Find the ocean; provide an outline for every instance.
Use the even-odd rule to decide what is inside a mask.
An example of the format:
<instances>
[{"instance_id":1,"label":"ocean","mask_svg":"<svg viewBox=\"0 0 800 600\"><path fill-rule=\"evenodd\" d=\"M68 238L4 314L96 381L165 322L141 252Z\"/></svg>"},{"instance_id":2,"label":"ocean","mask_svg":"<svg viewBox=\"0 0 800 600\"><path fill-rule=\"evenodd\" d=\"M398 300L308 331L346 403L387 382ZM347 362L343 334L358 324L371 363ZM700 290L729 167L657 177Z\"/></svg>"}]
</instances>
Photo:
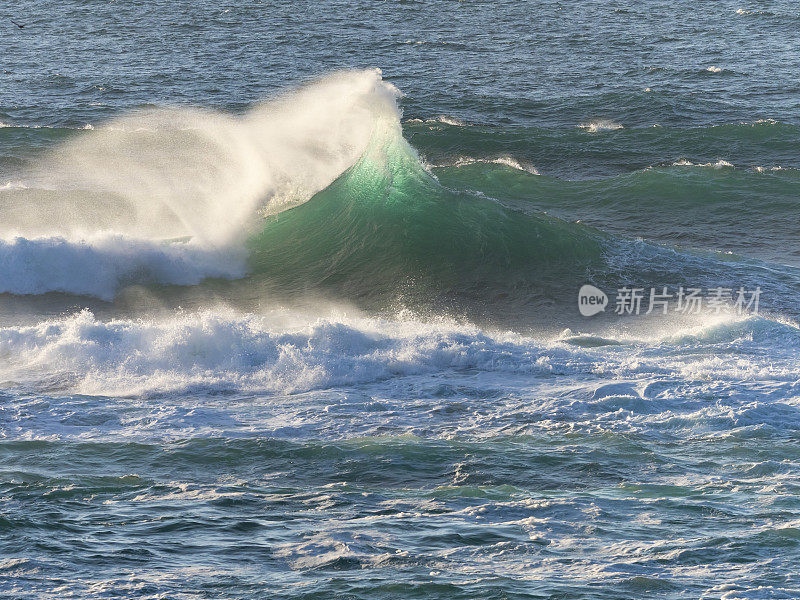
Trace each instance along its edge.
<instances>
[{"instance_id":1,"label":"ocean","mask_svg":"<svg viewBox=\"0 0 800 600\"><path fill-rule=\"evenodd\" d=\"M800 12L788 0L719 2L336 1L43 0L2 7L0 70L0 597L14 599L628 599L800 599L800 68Z\"/></svg>"}]
</instances>

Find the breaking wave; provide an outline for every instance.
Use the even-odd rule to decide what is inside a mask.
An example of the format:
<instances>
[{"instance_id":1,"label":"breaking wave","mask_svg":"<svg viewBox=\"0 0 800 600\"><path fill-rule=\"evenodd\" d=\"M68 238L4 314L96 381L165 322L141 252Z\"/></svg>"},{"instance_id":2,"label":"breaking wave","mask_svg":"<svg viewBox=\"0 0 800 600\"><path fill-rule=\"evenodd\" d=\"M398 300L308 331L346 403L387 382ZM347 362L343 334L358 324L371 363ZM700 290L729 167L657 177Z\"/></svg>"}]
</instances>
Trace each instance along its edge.
<instances>
[{"instance_id":1,"label":"breaking wave","mask_svg":"<svg viewBox=\"0 0 800 600\"><path fill-rule=\"evenodd\" d=\"M256 107L239 117L197 109L161 109L125 116L65 142L37 165L21 184L0 190L5 218L0 230L0 293L23 295L59 292L111 301L128 285L165 286L167 303L179 307L182 300L169 297L175 286L199 286L196 299L208 294L202 281L213 278L214 297L239 306L239 298L248 297L249 306L310 296L382 312L404 307L513 326L551 321L546 311L574 309L574 291L589 280L610 290L629 280L643 286L682 283L755 287L764 266L738 259L736 253L707 255L658 244L719 248L700 231L695 239L673 237L677 221L694 212L719 213L717 232L730 220L731 230L741 230L742 223L763 222L770 233L787 227L782 205L772 210L769 197L763 195L760 203L730 202L731 188L744 178L751 190L766 178L723 162L677 161L672 165L591 181L565 181L539 175L530 163L506 152L482 159L463 154L439 167L430 167L404 137L396 90L372 70L338 73ZM797 274L787 272L774 296L785 297ZM720 199L697 192L711 180L724 195ZM783 127L771 124L762 128L735 126L749 135ZM591 130L619 128L616 123L596 121L587 126ZM474 136L483 130L465 126L461 135ZM691 164L715 169L684 169ZM682 188L692 204L681 201ZM638 210L648 202L655 211ZM639 239L644 232L655 244ZM750 246L762 243L754 234Z\"/></svg>"}]
</instances>

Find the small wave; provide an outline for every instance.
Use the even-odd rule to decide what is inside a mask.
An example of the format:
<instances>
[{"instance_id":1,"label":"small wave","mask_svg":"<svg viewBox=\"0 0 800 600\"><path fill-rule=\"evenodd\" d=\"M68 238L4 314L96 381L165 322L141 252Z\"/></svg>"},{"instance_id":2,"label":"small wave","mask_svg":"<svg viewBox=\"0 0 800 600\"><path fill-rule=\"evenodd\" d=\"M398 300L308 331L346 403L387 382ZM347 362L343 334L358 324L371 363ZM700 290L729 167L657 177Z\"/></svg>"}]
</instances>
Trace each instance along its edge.
<instances>
[{"instance_id":1,"label":"small wave","mask_svg":"<svg viewBox=\"0 0 800 600\"><path fill-rule=\"evenodd\" d=\"M31 125L19 124L11 124L3 122L0 122L0 129L4 128L19 129L43 129L66 130L94 130L94 125L87 123L79 127L58 125L60 126L36 124Z\"/></svg>"},{"instance_id":2,"label":"small wave","mask_svg":"<svg viewBox=\"0 0 800 600\"><path fill-rule=\"evenodd\" d=\"M579 128L583 129L591 133L618 130L623 128L623 125L610 120L597 120L591 122L579 125Z\"/></svg>"},{"instance_id":3,"label":"small wave","mask_svg":"<svg viewBox=\"0 0 800 600\"><path fill-rule=\"evenodd\" d=\"M0 185L0 191L5 190L15 190L28 189L29 187L27 184L20 180L10 180Z\"/></svg>"},{"instance_id":4,"label":"small wave","mask_svg":"<svg viewBox=\"0 0 800 600\"><path fill-rule=\"evenodd\" d=\"M713 65L706 68L706 71L713 73L719 73L723 71L723 69L719 67Z\"/></svg>"},{"instance_id":5,"label":"small wave","mask_svg":"<svg viewBox=\"0 0 800 600\"><path fill-rule=\"evenodd\" d=\"M538 339L511 332L486 331L468 323L442 319L424 322L404 314L391 319L350 316L341 312L307 314L280 309L264 314L242 314L225 307L195 312L176 312L169 316L103 321L87 310L68 316L49 319L35 325L0 328L0 378L27 386L40 386L93 395L142 395L191 392L216 393L233 390L284 394L376 382L392 378L466 369L525 376L590 373L609 377L613 388L603 387L604 393L619 394L621 381L645 374L664 377L731 379L738 381L749 375L780 381L795 380L797 348L800 342L797 325L756 318L712 320L698 327L668 326L648 339L622 338L566 332L554 340ZM767 365L756 358L745 362L738 353L729 360L708 359L698 364L694 348L711 344L749 344L759 348L776 342L787 350L786 360ZM665 344L687 348L690 359L651 352ZM629 349L618 354L621 344Z\"/></svg>"},{"instance_id":6,"label":"small wave","mask_svg":"<svg viewBox=\"0 0 800 600\"><path fill-rule=\"evenodd\" d=\"M735 14L742 15L764 15L766 16L774 14L769 11L753 9L748 9L740 8L735 11Z\"/></svg>"},{"instance_id":7,"label":"small wave","mask_svg":"<svg viewBox=\"0 0 800 600\"><path fill-rule=\"evenodd\" d=\"M403 121L406 124L429 124L433 125L438 124L442 124L460 127L468 126L466 122L460 119L450 116L444 115L440 115L433 118L421 119L423 118L410 118Z\"/></svg>"},{"instance_id":8,"label":"small wave","mask_svg":"<svg viewBox=\"0 0 800 600\"><path fill-rule=\"evenodd\" d=\"M719 169L726 168L734 168L733 164L723 159L721 159L716 162L699 163L695 163L686 159L680 159L674 162L673 162L671 166L680 166L703 167L707 167Z\"/></svg>"},{"instance_id":9,"label":"small wave","mask_svg":"<svg viewBox=\"0 0 800 600\"><path fill-rule=\"evenodd\" d=\"M434 119L434 121L445 124L453 126L465 126L464 122L456 118L444 115L440 115Z\"/></svg>"},{"instance_id":10,"label":"small wave","mask_svg":"<svg viewBox=\"0 0 800 600\"><path fill-rule=\"evenodd\" d=\"M795 170L781 166L776 166L769 167L761 166L757 166L753 167L753 170L759 173L774 172L786 171Z\"/></svg>"},{"instance_id":11,"label":"small wave","mask_svg":"<svg viewBox=\"0 0 800 600\"><path fill-rule=\"evenodd\" d=\"M581 333L576 334L569 328L563 331L557 339L571 345L589 348L616 345L622 345L620 341L615 339L601 336Z\"/></svg>"},{"instance_id":12,"label":"small wave","mask_svg":"<svg viewBox=\"0 0 800 600\"><path fill-rule=\"evenodd\" d=\"M439 166L453 166L458 167L470 165L478 163L503 165L517 170L526 172L533 175L540 175L539 171L532 165L519 161L511 156L501 156L496 158L486 159L467 157L461 157L451 164L445 165L436 165Z\"/></svg>"},{"instance_id":13,"label":"small wave","mask_svg":"<svg viewBox=\"0 0 800 600\"><path fill-rule=\"evenodd\" d=\"M690 328L677 333L669 333L663 340L672 344L687 344L733 342L738 339L746 339L756 341L761 341L783 339L785 347L796 348L800 339L800 330L797 323L787 320L773 320L757 316L735 318L731 317L722 317L699 326Z\"/></svg>"},{"instance_id":14,"label":"small wave","mask_svg":"<svg viewBox=\"0 0 800 600\"><path fill-rule=\"evenodd\" d=\"M51 292L59 292L97 297L103 300L112 300L121 287L132 284L161 284L194 285L207 278L239 278L245 274L245 256L241 250L208 248L192 242L164 243L109 234L99 235L83 240L71 241L61 237L16 238L0 241L0 292L21 295L33 295Z\"/></svg>"}]
</instances>

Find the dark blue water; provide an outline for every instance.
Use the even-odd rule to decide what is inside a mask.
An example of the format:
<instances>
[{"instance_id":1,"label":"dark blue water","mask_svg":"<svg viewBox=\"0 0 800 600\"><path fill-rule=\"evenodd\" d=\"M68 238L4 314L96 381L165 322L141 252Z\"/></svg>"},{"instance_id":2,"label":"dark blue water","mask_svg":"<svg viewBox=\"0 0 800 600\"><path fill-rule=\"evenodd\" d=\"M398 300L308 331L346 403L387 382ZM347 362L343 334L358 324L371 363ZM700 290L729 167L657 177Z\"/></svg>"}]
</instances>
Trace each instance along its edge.
<instances>
[{"instance_id":1,"label":"dark blue water","mask_svg":"<svg viewBox=\"0 0 800 600\"><path fill-rule=\"evenodd\" d=\"M616 118L629 125L661 124L702 125L773 117L796 122L799 78L792 59L798 35L796 6L788 2L753 3L717 2L701 9L691 2L652 3L482 2L315 3L304 6L279 2L88 2L55 4L25 3L3 9L5 16L27 24L28 31L18 30L6 21L4 40L2 110L8 119L19 123L81 125L145 103L188 103L241 109L285 87L336 69L378 67L404 92L407 117L428 117L443 113L492 124L517 123L565 126L592 117ZM642 94L648 87L656 93L650 101Z\"/></svg>"}]
</instances>

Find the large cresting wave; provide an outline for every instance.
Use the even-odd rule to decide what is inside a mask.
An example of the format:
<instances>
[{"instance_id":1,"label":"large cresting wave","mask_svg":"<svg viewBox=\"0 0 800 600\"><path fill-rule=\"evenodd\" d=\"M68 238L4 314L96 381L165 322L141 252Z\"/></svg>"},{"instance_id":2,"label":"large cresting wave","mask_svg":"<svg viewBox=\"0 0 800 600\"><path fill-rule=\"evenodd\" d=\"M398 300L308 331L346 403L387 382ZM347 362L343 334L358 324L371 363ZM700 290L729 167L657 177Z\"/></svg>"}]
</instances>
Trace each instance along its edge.
<instances>
[{"instance_id":1,"label":"large cresting wave","mask_svg":"<svg viewBox=\"0 0 800 600\"><path fill-rule=\"evenodd\" d=\"M772 299L789 297L784 290L796 280L793 270L769 289L763 280L764 264L668 247L629 237L612 224L636 212L629 202L584 202L602 197L586 184L569 184L521 171L511 164L487 163L432 169L403 137L397 90L375 70L336 73L236 116L193 108L152 109L123 117L78 135L43 158L25 181L0 192L4 218L0 228L0 293L23 295L59 292L113 300L129 285L148 286L171 306L196 306L221 301L243 308L303 299L355 306L370 312L407 308L511 326L560 325L552 314L575 315L575 292L588 281L610 291L626 284L640 286L762 287ZM603 227L600 231L569 218L570 199L577 215ZM628 185L638 203L641 173ZM553 201L552 188L574 190Z\"/></svg>"},{"instance_id":2,"label":"large cresting wave","mask_svg":"<svg viewBox=\"0 0 800 600\"><path fill-rule=\"evenodd\" d=\"M127 284L194 285L207 278L236 279L248 275L249 295L281 296L312 293L369 307L384 307L392 303L478 305L488 298L518 306L546 302L554 282L580 280L601 255L602 234L541 214L528 214L507 209L492 199L443 187L403 137L397 91L377 70L339 72L236 116L193 108L151 109L123 117L83 133L50 153L23 183L2 192L6 218L0 228L0 293L39 294L54 291L112 299Z\"/></svg>"},{"instance_id":3,"label":"large cresting wave","mask_svg":"<svg viewBox=\"0 0 800 600\"><path fill-rule=\"evenodd\" d=\"M246 256L242 251L245 238L258 227L259 217L303 202L328 185L361 156L381 120L399 121L396 99L400 93L375 70L337 73L234 116L212 110L192 108L156 108L129 114L76 136L43 158L22 181L0 191L3 218L0 224L0 293L31 294L57 291L111 299L119 288L130 283L194 284L206 277L237 278L246 272Z\"/></svg>"}]
</instances>

